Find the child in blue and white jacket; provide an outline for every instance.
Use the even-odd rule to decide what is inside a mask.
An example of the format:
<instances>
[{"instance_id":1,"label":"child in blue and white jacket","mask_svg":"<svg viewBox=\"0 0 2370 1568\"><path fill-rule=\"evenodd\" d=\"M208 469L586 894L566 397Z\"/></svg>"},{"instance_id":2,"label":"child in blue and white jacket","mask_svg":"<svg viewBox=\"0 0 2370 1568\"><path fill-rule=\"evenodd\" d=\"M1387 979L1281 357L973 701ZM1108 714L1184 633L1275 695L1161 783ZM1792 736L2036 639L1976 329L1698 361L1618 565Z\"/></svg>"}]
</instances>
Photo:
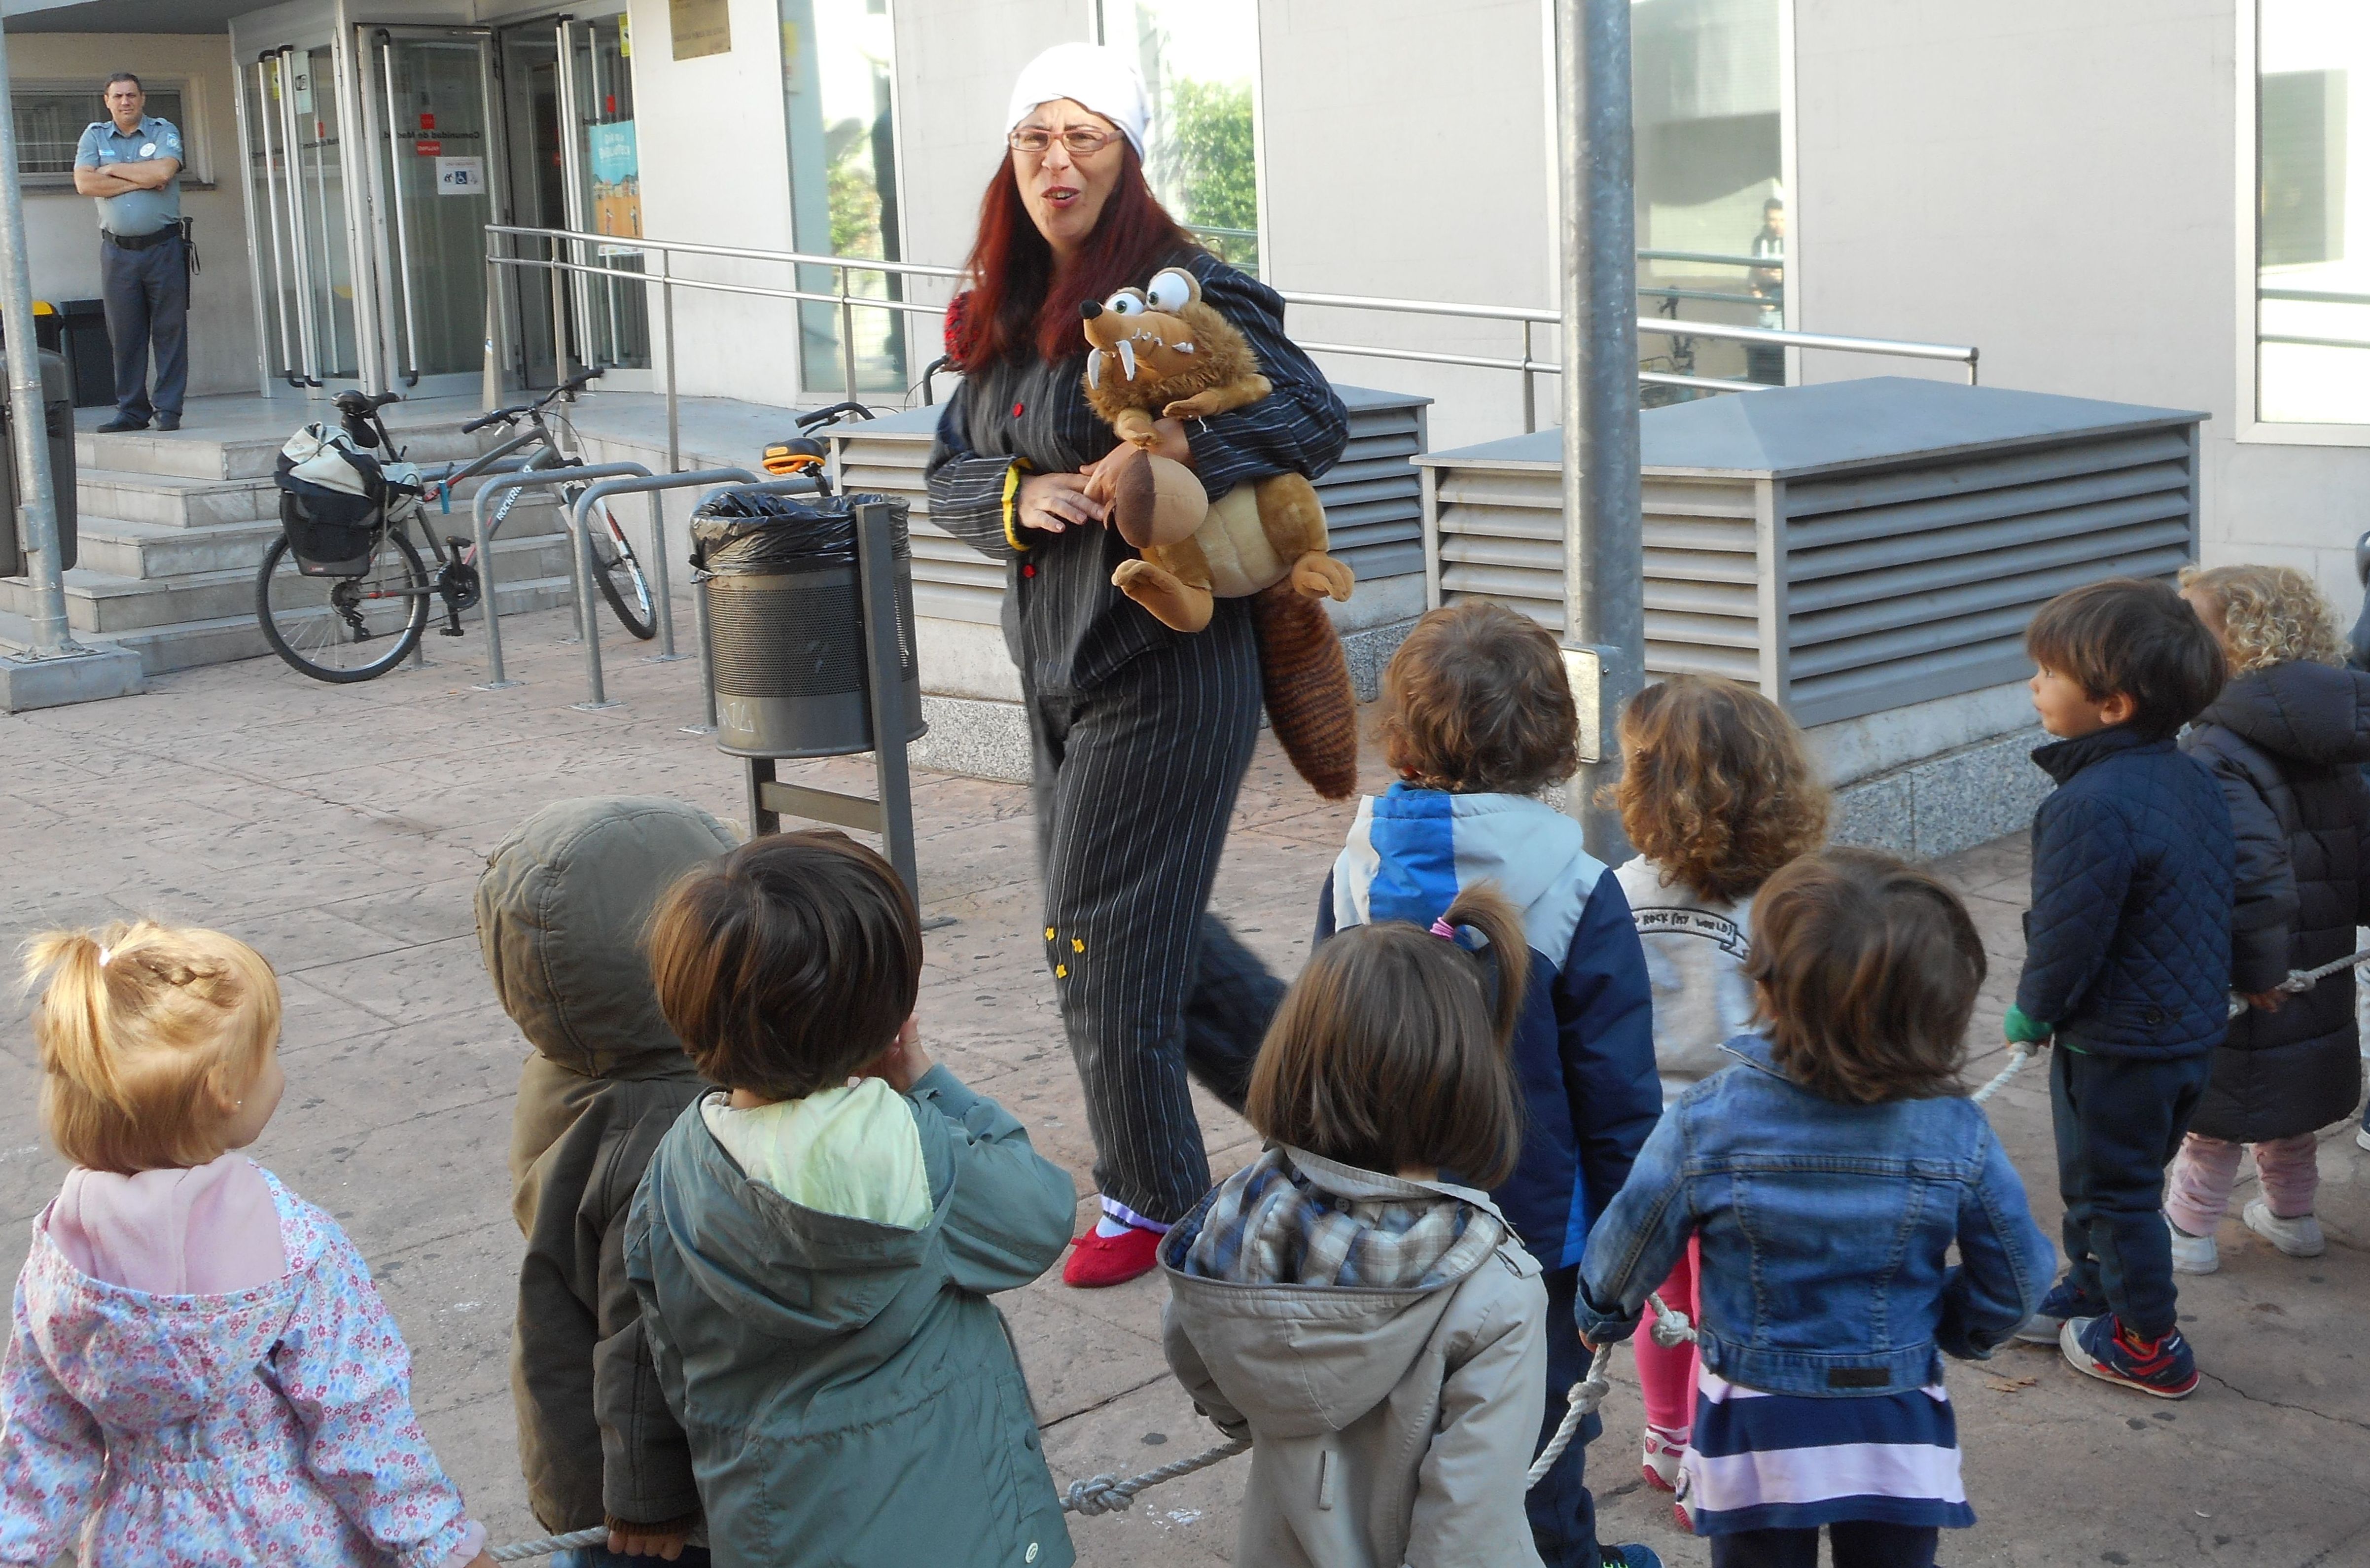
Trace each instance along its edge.
<instances>
[{"instance_id":1,"label":"child in blue and white jacket","mask_svg":"<svg viewBox=\"0 0 2370 1568\"><path fill-rule=\"evenodd\" d=\"M1401 778L1384 796L1364 799L1319 903L1317 941L1342 928L1392 919L1430 927L1463 890L1489 882L1520 911L1531 951L1525 1002L1512 1049L1525 1111L1525 1134L1515 1173L1490 1194L1543 1268L1548 1291L1548 1399L1541 1441L1561 1420L1564 1390L1586 1370L1574 1317L1578 1268L1593 1221L1627 1180L1631 1163L1661 1115L1649 976L1628 905L1616 876L1583 848L1579 823L1534 797L1576 771L1577 714L1556 642L1537 623L1496 605L1468 603L1427 613L1394 658L1385 677L1386 760ZM1598 1549L1592 1500L1582 1482L1583 1444L1602 1430L1593 1414L1563 1457L1527 1497L1539 1554L1550 1566L1652 1562L1645 1548Z\"/></svg>"}]
</instances>

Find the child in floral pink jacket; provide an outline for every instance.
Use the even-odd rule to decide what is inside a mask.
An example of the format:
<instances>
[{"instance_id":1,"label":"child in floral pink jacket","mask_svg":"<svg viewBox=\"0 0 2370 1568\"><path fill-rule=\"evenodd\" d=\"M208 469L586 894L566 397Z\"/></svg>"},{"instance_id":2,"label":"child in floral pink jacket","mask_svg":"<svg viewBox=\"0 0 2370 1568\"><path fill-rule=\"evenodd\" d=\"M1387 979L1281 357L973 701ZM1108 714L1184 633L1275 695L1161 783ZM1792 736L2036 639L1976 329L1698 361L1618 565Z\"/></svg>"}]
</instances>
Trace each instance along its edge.
<instances>
[{"instance_id":1,"label":"child in floral pink jacket","mask_svg":"<svg viewBox=\"0 0 2370 1568\"><path fill-rule=\"evenodd\" d=\"M281 1097L278 988L267 963L244 944L213 932L142 922L103 934L56 934L33 944L27 979L50 982L34 1018L43 1075L41 1114L50 1136L76 1167L36 1223L0 1367L0 1564L41 1565L74 1545L86 1568L178 1568L230 1563L478 1568L486 1538L429 1449L409 1405L408 1352L357 1251L334 1222L236 1152L259 1136Z\"/></svg>"}]
</instances>

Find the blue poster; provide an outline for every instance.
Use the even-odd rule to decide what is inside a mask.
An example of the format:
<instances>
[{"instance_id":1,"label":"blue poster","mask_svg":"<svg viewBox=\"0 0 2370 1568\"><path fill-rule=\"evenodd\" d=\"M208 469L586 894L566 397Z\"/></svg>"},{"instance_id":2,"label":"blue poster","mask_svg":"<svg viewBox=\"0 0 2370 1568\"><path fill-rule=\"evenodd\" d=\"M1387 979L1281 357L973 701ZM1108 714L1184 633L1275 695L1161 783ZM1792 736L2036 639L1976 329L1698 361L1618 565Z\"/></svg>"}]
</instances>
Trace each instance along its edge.
<instances>
[{"instance_id":1,"label":"blue poster","mask_svg":"<svg viewBox=\"0 0 2370 1568\"><path fill-rule=\"evenodd\" d=\"M639 202L638 153L634 121L627 120L588 126L594 226L595 232L639 238L642 232Z\"/></svg>"}]
</instances>

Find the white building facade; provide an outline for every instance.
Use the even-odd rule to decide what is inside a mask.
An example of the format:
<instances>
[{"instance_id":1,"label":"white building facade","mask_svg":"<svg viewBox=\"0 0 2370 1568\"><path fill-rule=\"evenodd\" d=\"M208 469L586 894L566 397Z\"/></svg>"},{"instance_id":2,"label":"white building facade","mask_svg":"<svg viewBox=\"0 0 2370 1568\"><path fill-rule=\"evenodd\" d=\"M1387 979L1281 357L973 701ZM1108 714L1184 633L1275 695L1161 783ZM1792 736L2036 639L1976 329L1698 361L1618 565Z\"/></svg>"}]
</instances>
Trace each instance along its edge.
<instances>
[{"instance_id":1,"label":"white building facade","mask_svg":"<svg viewBox=\"0 0 2370 1568\"><path fill-rule=\"evenodd\" d=\"M1535 306L1555 298L1550 0L599 0L555 10L481 0L295 0L259 11L237 0L9 0L10 58L26 144L28 104L63 125L109 70L132 68L178 102L194 149L189 197L207 265L195 298L193 391L315 396L341 386L474 392L491 353L507 386L549 384L557 330L570 360L619 365L605 386L657 390L669 344L638 238L959 265L996 159L1009 81L1046 44L1098 37L1139 52L1159 107L1151 167L1157 187L1216 247L1291 292ZM2356 594L2351 551L2370 510L2370 107L2348 97L2370 77L2370 13L2351 0L2009 0L1973 9L1845 0L1634 0L1641 315L1976 346L1985 384L2203 410L2203 554L2303 565L2341 604ZM673 359L682 393L787 406L831 400L844 386L838 318L832 308L687 288L674 294ZM1432 445L1457 446L1524 428L1524 377L1504 370L1328 354L1339 380L1428 395ZM1723 378L1822 380L1879 373L1961 376L1959 367L1645 335L1648 367ZM1306 340L1513 359L1524 348L1513 323L1298 307L1293 326ZM97 294L95 220L56 169L28 162L36 294L59 302ZM867 397L895 401L938 352L936 317L857 310L853 356ZM505 270L489 313L485 224L591 231L554 311L546 274ZM680 278L830 291L832 269L681 254L664 262ZM856 292L935 303L948 284L857 272ZM1553 410L1552 378L1536 377L1530 406Z\"/></svg>"}]
</instances>

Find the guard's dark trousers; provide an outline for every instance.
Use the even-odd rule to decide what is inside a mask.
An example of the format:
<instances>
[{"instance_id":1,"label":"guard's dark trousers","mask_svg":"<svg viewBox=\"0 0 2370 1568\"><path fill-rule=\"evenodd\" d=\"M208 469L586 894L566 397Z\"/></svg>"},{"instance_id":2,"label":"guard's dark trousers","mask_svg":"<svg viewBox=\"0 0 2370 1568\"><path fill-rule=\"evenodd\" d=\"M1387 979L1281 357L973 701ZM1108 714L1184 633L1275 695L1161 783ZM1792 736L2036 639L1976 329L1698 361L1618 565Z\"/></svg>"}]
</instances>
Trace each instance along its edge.
<instances>
[{"instance_id":1,"label":"guard's dark trousers","mask_svg":"<svg viewBox=\"0 0 2370 1568\"><path fill-rule=\"evenodd\" d=\"M1284 987L1205 910L1232 809L1255 742L1260 699L1259 663L1247 615L1217 616L1207 629L1137 654L1089 694L1029 694L1048 959L1066 1032L1082 1080L1100 1193L1133 1215L1165 1225L1179 1219L1210 1188L1208 1161L1189 1090L1188 1069L1238 1111L1254 1055Z\"/></svg>"},{"instance_id":2,"label":"guard's dark trousers","mask_svg":"<svg viewBox=\"0 0 2370 1568\"><path fill-rule=\"evenodd\" d=\"M103 236L100 243L105 317L112 346L118 415L129 421L146 421L158 412L178 417L182 413L188 374L186 322L190 282L183 242L178 233L144 249L128 249ZM153 399L148 387L148 363L152 345L156 364Z\"/></svg>"}]
</instances>

